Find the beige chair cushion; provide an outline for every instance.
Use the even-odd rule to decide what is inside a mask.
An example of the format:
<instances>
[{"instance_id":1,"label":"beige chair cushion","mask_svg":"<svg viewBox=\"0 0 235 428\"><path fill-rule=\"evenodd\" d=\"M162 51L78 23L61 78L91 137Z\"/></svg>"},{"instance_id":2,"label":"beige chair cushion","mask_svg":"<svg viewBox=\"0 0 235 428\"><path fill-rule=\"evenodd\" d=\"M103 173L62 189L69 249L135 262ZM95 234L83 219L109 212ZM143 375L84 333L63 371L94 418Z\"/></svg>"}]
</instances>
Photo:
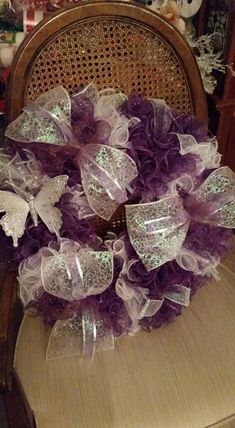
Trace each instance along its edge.
<instances>
[{"instance_id":1,"label":"beige chair cushion","mask_svg":"<svg viewBox=\"0 0 235 428\"><path fill-rule=\"evenodd\" d=\"M45 361L45 354L49 332L39 318L25 317L20 333L16 353L15 365L30 403L35 413L39 428L204 428L210 426L228 428L235 427L235 384L235 272L235 251L219 267L221 279L218 283L212 282L204 286L193 299L189 308L173 323L149 334L142 332L133 337L127 337L117 340L115 351L97 354L93 362L82 361L76 358Z\"/></svg>"}]
</instances>

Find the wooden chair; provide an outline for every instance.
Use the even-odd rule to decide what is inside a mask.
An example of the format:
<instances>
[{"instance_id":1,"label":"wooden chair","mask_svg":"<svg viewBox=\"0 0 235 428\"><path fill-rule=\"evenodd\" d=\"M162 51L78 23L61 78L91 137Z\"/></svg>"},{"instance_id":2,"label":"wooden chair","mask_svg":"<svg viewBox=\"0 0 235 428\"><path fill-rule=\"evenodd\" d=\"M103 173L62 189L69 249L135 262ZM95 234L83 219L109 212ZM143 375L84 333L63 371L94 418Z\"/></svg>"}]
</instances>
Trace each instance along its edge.
<instances>
[{"instance_id":1,"label":"wooden chair","mask_svg":"<svg viewBox=\"0 0 235 428\"><path fill-rule=\"evenodd\" d=\"M200 76L194 56L183 37L165 20L151 11L130 3L110 2L100 1L81 5L62 11L39 24L25 40L17 52L12 68L8 87L7 104L7 117L8 123L18 116L23 106L32 101L41 93L60 84L73 93L79 87L93 81L99 89L113 87L128 94L136 90L149 97L164 98L170 106L182 112L193 113L201 120L207 120L206 104ZM85 362L79 362L75 359L44 363L44 344L48 331L41 325L40 320L26 317L19 335L15 366L29 399L38 417L39 428L56 428L93 427L112 428L141 427L180 428L180 424L172 425L160 425L151 418L144 421L145 417L125 419L127 415L123 414L123 425L118 415L115 423L116 405L104 403L104 416L97 407L102 406L101 398L108 400L109 383L117 360L122 354L121 361L125 366L125 359L128 353L128 344L132 342L131 353L128 357L127 368L131 357L138 360L135 350L140 351L140 373L145 377L144 360L140 345L146 346L150 353L157 351L156 344L163 346L164 341L176 335L172 343L180 339L181 330L163 329L161 335L162 344L157 341L158 332L148 335L140 334L138 338L126 339L125 346L105 356L100 355L92 367L87 367ZM0 293L0 348L1 352L0 375L0 390L7 410L10 428L35 428L34 417L20 386L13 364L13 358L19 322L22 317L22 312L16 293L14 274L4 273ZM58 377L56 388L66 387L62 379L64 369L73 376L73 386L80 383L84 386L87 378L84 396L79 398L78 408L80 413L70 418L67 407L63 417L60 405L55 415L43 410L44 385L38 385L37 381L48 379L51 397L47 399L53 407L56 399L53 390L54 376ZM136 414L140 416L141 395L137 394L135 402ZM100 381L104 388L98 400L99 406L95 404L96 392L100 387ZM128 407L128 402L135 391L130 387L128 397L122 389ZM94 408L81 404L86 399L93 399ZM189 414L186 414L186 424L181 427L203 427L194 423L187 425ZM189 319L193 318L192 328L198 328L189 308ZM26 379L31 372L32 391ZM39 407L35 408L35 396L39 396ZM114 378L118 393L118 377ZM209 293L205 292L204 298L209 300ZM150 391L154 393L153 386L150 380ZM166 397L166 391L161 391L164 397L163 404ZM132 378L137 377L132 367ZM154 400L150 401L150 407L154 407ZM65 389L64 394L68 395L71 391ZM222 413L217 411L218 421ZM204 420L212 421L211 416ZM72 407L76 409L75 400ZM145 375L150 376L148 369ZM111 412L114 405L114 416ZM77 373L75 366L80 368ZM113 395L113 385L110 390ZM137 383L141 387L143 382ZM167 384L161 386L168 388ZM98 419L93 419L96 414Z\"/></svg>"},{"instance_id":2,"label":"wooden chair","mask_svg":"<svg viewBox=\"0 0 235 428\"><path fill-rule=\"evenodd\" d=\"M99 89L106 87L116 88L128 94L136 90L149 97L155 97L164 98L171 107L183 112L191 112L204 121L207 117L205 98L197 65L194 57L184 38L165 20L151 11L133 4L116 2L101 2L83 4L64 11L42 22L24 41L17 53L12 69L8 87L7 120L11 121L18 115L23 105L32 101L41 93L60 84L72 93L79 87L93 81Z\"/></svg>"}]
</instances>

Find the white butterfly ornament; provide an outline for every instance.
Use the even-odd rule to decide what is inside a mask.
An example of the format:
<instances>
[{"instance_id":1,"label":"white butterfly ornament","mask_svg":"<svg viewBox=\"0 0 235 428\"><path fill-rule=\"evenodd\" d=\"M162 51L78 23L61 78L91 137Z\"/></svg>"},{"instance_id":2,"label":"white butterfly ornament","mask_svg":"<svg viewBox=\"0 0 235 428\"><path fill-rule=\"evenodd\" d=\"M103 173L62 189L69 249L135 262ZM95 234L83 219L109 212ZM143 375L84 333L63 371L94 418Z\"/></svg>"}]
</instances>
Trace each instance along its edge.
<instances>
[{"instance_id":1,"label":"white butterfly ornament","mask_svg":"<svg viewBox=\"0 0 235 428\"><path fill-rule=\"evenodd\" d=\"M50 232L54 233L59 237L59 231L62 225L62 216L60 210L54 206L60 199L62 195L68 180L68 176L63 175L48 179L36 196L22 190L13 184L12 187L18 193L13 193L9 191L0 191L0 213L6 213L0 220L0 223L6 235L12 237L14 247L18 247L18 239L24 234L26 221L29 213L30 213L35 227L38 225L38 215Z\"/></svg>"}]
</instances>

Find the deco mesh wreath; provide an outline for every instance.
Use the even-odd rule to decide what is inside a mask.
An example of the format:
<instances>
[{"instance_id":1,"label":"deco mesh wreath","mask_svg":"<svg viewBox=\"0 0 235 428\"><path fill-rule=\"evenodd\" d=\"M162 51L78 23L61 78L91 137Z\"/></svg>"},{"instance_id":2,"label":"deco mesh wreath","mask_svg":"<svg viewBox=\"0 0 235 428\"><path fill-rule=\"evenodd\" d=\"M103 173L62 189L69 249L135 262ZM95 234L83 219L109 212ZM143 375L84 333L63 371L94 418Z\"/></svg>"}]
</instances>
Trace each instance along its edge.
<instances>
[{"instance_id":1,"label":"deco mesh wreath","mask_svg":"<svg viewBox=\"0 0 235 428\"><path fill-rule=\"evenodd\" d=\"M27 311L37 312L52 329L47 352L47 358L77 355L91 357L95 350L112 348L116 337L135 333L141 328L148 331L172 320L180 313L183 306L188 306L192 296L209 277L218 275L216 268L220 259L229 249L232 236L231 228L235 226L235 182L233 172L227 167L221 167L216 140L208 137L207 128L194 117L171 110L163 100L147 99L135 94L128 97L111 89L98 92L92 84L71 98L63 87L58 87L41 96L33 103L24 108L23 113L7 127L5 145L0 158L0 210L2 214L0 236L1 241L0 258L10 270L18 268L19 294ZM125 210L126 228L117 237L112 227L112 220L119 205ZM94 226L98 217L110 226L108 232L97 234Z\"/></svg>"}]
</instances>

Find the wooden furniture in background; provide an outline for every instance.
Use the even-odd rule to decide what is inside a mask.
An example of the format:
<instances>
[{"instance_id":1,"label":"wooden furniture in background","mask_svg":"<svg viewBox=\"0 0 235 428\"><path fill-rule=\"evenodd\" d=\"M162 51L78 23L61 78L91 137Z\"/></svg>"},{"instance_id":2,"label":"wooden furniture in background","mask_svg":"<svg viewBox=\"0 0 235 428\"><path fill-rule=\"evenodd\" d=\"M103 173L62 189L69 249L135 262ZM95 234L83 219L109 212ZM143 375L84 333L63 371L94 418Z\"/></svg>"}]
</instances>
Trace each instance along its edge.
<instances>
[{"instance_id":1,"label":"wooden furniture in background","mask_svg":"<svg viewBox=\"0 0 235 428\"><path fill-rule=\"evenodd\" d=\"M233 76L231 70L227 69L225 75L217 72L218 86L213 95L208 97L209 113L209 122L212 132L217 134L220 152L223 154L223 162L235 171L235 76ZM204 0L198 16L197 25L198 36L209 33L218 32L214 39L215 51L220 52L224 63L232 66L235 73L235 0Z\"/></svg>"},{"instance_id":2,"label":"wooden furniture in background","mask_svg":"<svg viewBox=\"0 0 235 428\"><path fill-rule=\"evenodd\" d=\"M109 86L129 94L135 91L139 91L146 96L164 98L170 106L182 112L191 112L204 121L207 117L207 110L200 77L195 59L185 39L162 17L143 7L127 3L101 1L83 4L59 13L41 22L36 28L23 42L16 54L11 70L8 88L7 100L7 122L11 121L17 116L24 105L32 101L40 94L55 86L61 84L72 93L79 87L84 86L93 81L99 90Z\"/></svg>"},{"instance_id":3,"label":"wooden furniture in background","mask_svg":"<svg viewBox=\"0 0 235 428\"><path fill-rule=\"evenodd\" d=\"M1 270L0 281L1 279L0 294L0 393L1 409L0 416L1 428L8 428L5 424L4 420L8 421L9 427L10 428L35 428L34 419L32 412L29 406L17 375L13 367L14 354L19 325L22 319L23 312L22 307L17 295L17 288L15 282L15 273L7 273Z\"/></svg>"}]
</instances>

